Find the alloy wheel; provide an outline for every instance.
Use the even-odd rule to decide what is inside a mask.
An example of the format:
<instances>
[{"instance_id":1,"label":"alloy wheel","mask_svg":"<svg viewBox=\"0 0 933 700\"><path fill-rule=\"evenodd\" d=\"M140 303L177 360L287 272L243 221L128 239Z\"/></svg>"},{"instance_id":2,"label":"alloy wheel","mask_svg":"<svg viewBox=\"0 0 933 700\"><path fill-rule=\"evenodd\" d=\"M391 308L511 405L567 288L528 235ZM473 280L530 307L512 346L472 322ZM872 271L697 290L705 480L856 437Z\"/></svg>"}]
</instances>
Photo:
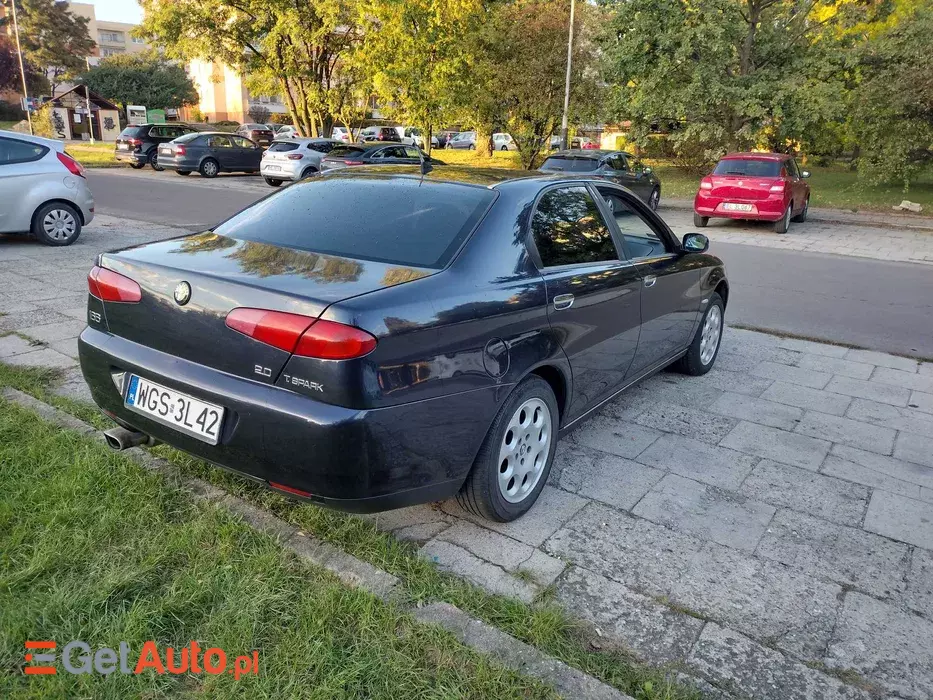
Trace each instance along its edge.
<instances>
[{"instance_id":1,"label":"alloy wheel","mask_svg":"<svg viewBox=\"0 0 933 700\"><path fill-rule=\"evenodd\" d=\"M77 228L77 222L72 212L65 209L53 209L47 213L42 222L42 227L44 232L50 239L57 240L64 240L73 236Z\"/></svg>"},{"instance_id":2,"label":"alloy wheel","mask_svg":"<svg viewBox=\"0 0 933 700\"><path fill-rule=\"evenodd\" d=\"M659 191L656 189L652 191L649 200L649 205L652 210L657 211L659 204Z\"/></svg>"},{"instance_id":3,"label":"alloy wheel","mask_svg":"<svg viewBox=\"0 0 933 700\"><path fill-rule=\"evenodd\" d=\"M722 313L719 305L712 305L707 313L702 331L700 346L700 361L705 366L711 363L715 356L720 340L722 321Z\"/></svg>"},{"instance_id":4,"label":"alloy wheel","mask_svg":"<svg viewBox=\"0 0 933 700\"><path fill-rule=\"evenodd\" d=\"M550 409L544 401L538 398L531 398L520 405L514 413L508 424L500 447L498 465L498 484L500 493L505 500L511 503L518 503L525 499L535 488L543 473L548 460L552 437L552 421Z\"/></svg>"}]
</instances>

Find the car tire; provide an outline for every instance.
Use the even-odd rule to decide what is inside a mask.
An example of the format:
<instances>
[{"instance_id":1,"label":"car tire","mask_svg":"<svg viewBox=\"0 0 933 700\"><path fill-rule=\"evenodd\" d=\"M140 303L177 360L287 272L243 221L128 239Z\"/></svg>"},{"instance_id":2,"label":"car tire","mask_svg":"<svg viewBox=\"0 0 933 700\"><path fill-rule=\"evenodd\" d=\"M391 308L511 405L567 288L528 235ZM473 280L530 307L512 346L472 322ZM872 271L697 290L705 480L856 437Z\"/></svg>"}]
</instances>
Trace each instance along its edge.
<instances>
[{"instance_id":1,"label":"car tire","mask_svg":"<svg viewBox=\"0 0 933 700\"><path fill-rule=\"evenodd\" d=\"M706 227L709 221L709 217L702 216L694 212L693 217L693 223L695 227L702 228Z\"/></svg>"},{"instance_id":2,"label":"car tire","mask_svg":"<svg viewBox=\"0 0 933 700\"><path fill-rule=\"evenodd\" d=\"M216 160L209 158L201 162L199 168L199 172L202 177L209 178L215 178L219 172L219 165Z\"/></svg>"},{"instance_id":3,"label":"car tire","mask_svg":"<svg viewBox=\"0 0 933 700\"><path fill-rule=\"evenodd\" d=\"M130 162L130 167L134 169L141 169L145 167L146 163L132 162L131 164Z\"/></svg>"},{"instance_id":4,"label":"car tire","mask_svg":"<svg viewBox=\"0 0 933 700\"><path fill-rule=\"evenodd\" d=\"M306 179L316 174L317 174L318 170L313 167L307 167L302 173L300 179Z\"/></svg>"},{"instance_id":5,"label":"car tire","mask_svg":"<svg viewBox=\"0 0 933 700\"><path fill-rule=\"evenodd\" d=\"M776 233L783 234L787 232L790 224L793 205L792 201L788 206L780 220L776 221L774 224L774 229Z\"/></svg>"},{"instance_id":6,"label":"car tire","mask_svg":"<svg viewBox=\"0 0 933 700\"><path fill-rule=\"evenodd\" d=\"M686 354L673 364L672 368L682 373L694 376L699 376L705 374L713 367L719 351L724 324L724 305L721 296L714 291L709 298L706 310L702 317L695 334Z\"/></svg>"},{"instance_id":7,"label":"car tire","mask_svg":"<svg viewBox=\"0 0 933 700\"><path fill-rule=\"evenodd\" d=\"M49 246L66 246L75 242L81 233L82 227L81 215L73 205L62 202L51 202L40 207L35 213L32 220L31 233L42 243Z\"/></svg>"},{"instance_id":8,"label":"car tire","mask_svg":"<svg viewBox=\"0 0 933 700\"><path fill-rule=\"evenodd\" d=\"M470 149L468 150L475 150L475 144L470 144L468 148Z\"/></svg>"},{"instance_id":9,"label":"car tire","mask_svg":"<svg viewBox=\"0 0 933 700\"><path fill-rule=\"evenodd\" d=\"M176 173L181 176L188 176L190 175L192 171L184 170L176 170Z\"/></svg>"},{"instance_id":10,"label":"car tire","mask_svg":"<svg viewBox=\"0 0 933 700\"><path fill-rule=\"evenodd\" d=\"M518 518L531 508L545 485L554 459L559 427L559 412L556 398L549 384L537 375L531 375L518 384L497 413L468 475L457 496L458 503L467 511L492 521L507 522ZM526 458L530 463L528 469L522 472ZM520 429L525 435L518 434Z\"/></svg>"},{"instance_id":11,"label":"car tire","mask_svg":"<svg viewBox=\"0 0 933 700\"><path fill-rule=\"evenodd\" d=\"M809 195L806 201L804 207L800 213L793 217L792 217L791 221L797 223L804 223L807 219L809 203Z\"/></svg>"},{"instance_id":12,"label":"car tire","mask_svg":"<svg viewBox=\"0 0 933 700\"><path fill-rule=\"evenodd\" d=\"M659 206L660 198L660 188L655 187L652 191L649 197L648 204L653 211L657 211Z\"/></svg>"},{"instance_id":13,"label":"car tire","mask_svg":"<svg viewBox=\"0 0 933 700\"><path fill-rule=\"evenodd\" d=\"M507 146L502 146L500 149L500 151L508 151L508 150Z\"/></svg>"},{"instance_id":14,"label":"car tire","mask_svg":"<svg viewBox=\"0 0 933 700\"><path fill-rule=\"evenodd\" d=\"M157 158L157 149L153 148L149 153L147 159L148 163L154 171L160 172L165 170L162 166L158 165Z\"/></svg>"},{"instance_id":15,"label":"car tire","mask_svg":"<svg viewBox=\"0 0 933 700\"><path fill-rule=\"evenodd\" d=\"M282 184L282 180L268 177L263 178L267 185L274 187L278 187Z\"/></svg>"}]
</instances>

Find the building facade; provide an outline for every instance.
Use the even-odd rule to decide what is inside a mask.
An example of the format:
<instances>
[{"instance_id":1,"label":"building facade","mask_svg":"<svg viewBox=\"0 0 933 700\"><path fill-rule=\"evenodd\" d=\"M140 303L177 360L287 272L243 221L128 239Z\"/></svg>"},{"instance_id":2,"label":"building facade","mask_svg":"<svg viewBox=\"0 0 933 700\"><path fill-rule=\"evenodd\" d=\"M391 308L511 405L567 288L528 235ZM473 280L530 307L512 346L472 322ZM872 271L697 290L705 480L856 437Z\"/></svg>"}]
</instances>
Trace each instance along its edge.
<instances>
[{"instance_id":1,"label":"building facade","mask_svg":"<svg viewBox=\"0 0 933 700\"><path fill-rule=\"evenodd\" d=\"M272 114L283 114L288 111L280 96L252 96L244 83L243 76L228 66L215 62L196 60L189 62L187 71L195 85L200 98L197 108L208 122L233 121L243 123L251 121L249 115L250 109L254 106L264 107ZM180 110L181 118L189 121L193 119L194 107Z\"/></svg>"},{"instance_id":2,"label":"building facade","mask_svg":"<svg viewBox=\"0 0 933 700\"><path fill-rule=\"evenodd\" d=\"M97 45L94 54L89 57L89 62L93 65L102 58L125 53L136 53L144 51L149 48L145 41L132 37L132 32L137 25L126 23L105 21L96 17L94 4L71 2L69 8L73 14L88 19L88 32Z\"/></svg>"}]
</instances>

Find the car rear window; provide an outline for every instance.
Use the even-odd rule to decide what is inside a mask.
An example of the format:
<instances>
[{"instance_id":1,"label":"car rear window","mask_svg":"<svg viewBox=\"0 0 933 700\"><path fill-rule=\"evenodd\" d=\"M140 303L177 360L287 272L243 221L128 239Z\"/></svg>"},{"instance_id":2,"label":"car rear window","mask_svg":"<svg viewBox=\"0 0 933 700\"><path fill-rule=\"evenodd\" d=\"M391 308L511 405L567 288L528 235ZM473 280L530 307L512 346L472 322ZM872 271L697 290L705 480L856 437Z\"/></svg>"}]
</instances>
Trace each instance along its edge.
<instances>
[{"instance_id":1,"label":"car rear window","mask_svg":"<svg viewBox=\"0 0 933 700\"><path fill-rule=\"evenodd\" d=\"M189 143L200 137L202 133L195 131L183 134L175 139L174 140L175 143Z\"/></svg>"},{"instance_id":2,"label":"car rear window","mask_svg":"<svg viewBox=\"0 0 933 700\"><path fill-rule=\"evenodd\" d=\"M540 169L546 171L577 172L587 172L596 170L599 164L598 160L590 158L556 157L550 157L545 160Z\"/></svg>"},{"instance_id":3,"label":"car rear window","mask_svg":"<svg viewBox=\"0 0 933 700\"><path fill-rule=\"evenodd\" d=\"M724 159L719 162L714 169L713 174L720 175L739 175L755 177L779 177L782 166L780 161L769 159Z\"/></svg>"},{"instance_id":4,"label":"car rear window","mask_svg":"<svg viewBox=\"0 0 933 700\"><path fill-rule=\"evenodd\" d=\"M135 126L128 126L122 130L119 137L128 138L134 138L148 134L149 127Z\"/></svg>"},{"instance_id":5,"label":"car rear window","mask_svg":"<svg viewBox=\"0 0 933 700\"><path fill-rule=\"evenodd\" d=\"M329 152L329 158L337 158L358 157L364 153L367 149L361 147L349 145L351 146L338 146Z\"/></svg>"},{"instance_id":6,"label":"car rear window","mask_svg":"<svg viewBox=\"0 0 933 700\"><path fill-rule=\"evenodd\" d=\"M299 144L294 142L288 142L275 141L271 145L267 151L274 152L286 152L290 151L295 150L299 147Z\"/></svg>"},{"instance_id":7,"label":"car rear window","mask_svg":"<svg viewBox=\"0 0 933 700\"><path fill-rule=\"evenodd\" d=\"M423 181L418 178L343 177L337 176L312 179L288 188L249 207L217 227L214 232L224 236L325 254L404 265L439 269L447 264L482 217L497 194L492 190L463 184Z\"/></svg>"}]
</instances>

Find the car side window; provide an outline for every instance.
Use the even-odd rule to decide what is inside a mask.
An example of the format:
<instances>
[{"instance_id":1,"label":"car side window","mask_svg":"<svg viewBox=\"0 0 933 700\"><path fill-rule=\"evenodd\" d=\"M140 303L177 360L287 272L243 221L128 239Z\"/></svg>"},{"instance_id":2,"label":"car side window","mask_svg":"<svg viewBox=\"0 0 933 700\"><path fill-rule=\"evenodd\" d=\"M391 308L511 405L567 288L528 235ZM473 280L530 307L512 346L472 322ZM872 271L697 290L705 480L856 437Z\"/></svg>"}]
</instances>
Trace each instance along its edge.
<instances>
[{"instance_id":1,"label":"car side window","mask_svg":"<svg viewBox=\"0 0 933 700\"><path fill-rule=\"evenodd\" d=\"M409 158L420 159L420 151L417 147L413 146L408 146L404 148L405 152L405 156Z\"/></svg>"},{"instance_id":2,"label":"car side window","mask_svg":"<svg viewBox=\"0 0 933 700\"><path fill-rule=\"evenodd\" d=\"M47 147L37 144L12 139L0 138L0 166L37 161L43 157L49 150Z\"/></svg>"},{"instance_id":3,"label":"car side window","mask_svg":"<svg viewBox=\"0 0 933 700\"><path fill-rule=\"evenodd\" d=\"M232 138L235 146L239 148L248 149L253 149L258 148L253 142L240 136L236 136Z\"/></svg>"},{"instance_id":4,"label":"car side window","mask_svg":"<svg viewBox=\"0 0 933 700\"><path fill-rule=\"evenodd\" d=\"M618 260L619 256L610 232L596 204L584 186L573 186L547 190L539 201L531 222L531 232L544 267Z\"/></svg>"},{"instance_id":5,"label":"car side window","mask_svg":"<svg viewBox=\"0 0 933 700\"><path fill-rule=\"evenodd\" d=\"M635 158L629 158L628 161L633 173L638 174L643 174L645 170L644 164L639 160Z\"/></svg>"},{"instance_id":6,"label":"car side window","mask_svg":"<svg viewBox=\"0 0 933 700\"><path fill-rule=\"evenodd\" d=\"M791 177L795 178L799 178L799 170L795 159L791 158L786 162L788 172Z\"/></svg>"},{"instance_id":7,"label":"car side window","mask_svg":"<svg viewBox=\"0 0 933 700\"><path fill-rule=\"evenodd\" d=\"M232 144L227 136L213 136L210 137L209 146L213 148L232 148Z\"/></svg>"},{"instance_id":8,"label":"car side window","mask_svg":"<svg viewBox=\"0 0 933 700\"><path fill-rule=\"evenodd\" d=\"M626 161L624 157L620 155L615 155L608 158L609 167L617 171L627 171L628 167Z\"/></svg>"},{"instance_id":9,"label":"car side window","mask_svg":"<svg viewBox=\"0 0 933 700\"><path fill-rule=\"evenodd\" d=\"M674 252L665 241L659 237L651 225L613 188L597 185L597 190L602 197L606 206L611 212L629 254L635 259L656 257Z\"/></svg>"}]
</instances>

